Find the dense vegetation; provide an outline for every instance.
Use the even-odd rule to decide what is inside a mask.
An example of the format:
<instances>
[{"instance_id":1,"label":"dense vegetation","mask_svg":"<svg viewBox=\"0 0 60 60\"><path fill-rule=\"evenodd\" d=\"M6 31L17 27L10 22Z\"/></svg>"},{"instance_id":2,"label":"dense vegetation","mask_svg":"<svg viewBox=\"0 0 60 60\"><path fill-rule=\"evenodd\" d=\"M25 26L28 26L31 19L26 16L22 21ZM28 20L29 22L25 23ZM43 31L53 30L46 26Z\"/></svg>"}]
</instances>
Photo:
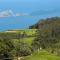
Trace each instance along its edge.
<instances>
[{"instance_id":1,"label":"dense vegetation","mask_svg":"<svg viewBox=\"0 0 60 60\"><path fill-rule=\"evenodd\" d=\"M60 17L51 17L53 18L42 19L34 25L33 25L28 28L33 29L37 29L36 34L36 36L32 43L32 47L34 52L32 55L32 56L24 58L23 60L60 60ZM46 51L43 51L44 50ZM37 53L36 54L36 52L37 52Z\"/></svg>"},{"instance_id":2,"label":"dense vegetation","mask_svg":"<svg viewBox=\"0 0 60 60\"><path fill-rule=\"evenodd\" d=\"M32 54L32 46L31 48L32 41L35 37L35 31L37 31L32 29L28 29L26 30L13 30L2 32L0 32L0 60L2 60L7 58L11 59L9 58L13 59L14 57L18 57L30 55ZM29 32L29 33L28 34L28 32Z\"/></svg>"},{"instance_id":3,"label":"dense vegetation","mask_svg":"<svg viewBox=\"0 0 60 60\"><path fill-rule=\"evenodd\" d=\"M60 54L60 17L51 17L53 18L42 19L34 25L33 25L29 27L31 29L23 30L9 30L4 32L0 32L0 60L2 60L6 58L9 58L14 59L14 57L18 57L16 58L21 57L25 57L26 56L28 57L21 59L24 60L45 60L43 59L48 60L60 60L60 56L59 58Z\"/></svg>"},{"instance_id":4,"label":"dense vegetation","mask_svg":"<svg viewBox=\"0 0 60 60\"><path fill-rule=\"evenodd\" d=\"M33 53L33 55L31 56L27 56L29 57L22 58L22 60L60 60L60 57L54 55L44 50L41 51Z\"/></svg>"},{"instance_id":5,"label":"dense vegetation","mask_svg":"<svg viewBox=\"0 0 60 60\"><path fill-rule=\"evenodd\" d=\"M32 44L34 48L32 49L34 49L37 50L35 49L40 50L40 48L43 49L48 49L48 51L52 52L50 53L55 53L56 55L60 55L60 18L58 17L51 17L53 18L49 18L42 20L41 20L36 24L30 27L31 28L37 28L38 29L36 35L36 37Z\"/></svg>"}]
</instances>

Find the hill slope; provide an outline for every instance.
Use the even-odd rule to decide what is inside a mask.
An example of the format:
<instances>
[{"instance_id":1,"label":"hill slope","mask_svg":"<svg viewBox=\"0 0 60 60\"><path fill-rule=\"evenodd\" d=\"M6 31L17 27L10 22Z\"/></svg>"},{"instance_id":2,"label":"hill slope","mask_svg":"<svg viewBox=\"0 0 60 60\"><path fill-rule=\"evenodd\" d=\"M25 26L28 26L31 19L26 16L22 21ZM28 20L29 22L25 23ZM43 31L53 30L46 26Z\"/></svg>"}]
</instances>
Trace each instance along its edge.
<instances>
[{"instance_id":1,"label":"hill slope","mask_svg":"<svg viewBox=\"0 0 60 60\"><path fill-rule=\"evenodd\" d=\"M55 26L57 25L57 27L60 23L60 17L51 17L53 18L48 18L39 20L37 23L29 27L31 29L39 29L45 26L49 26L48 27L56 25Z\"/></svg>"},{"instance_id":2,"label":"hill slope","mask_svg":"<svg viewBox=\"0 0 60 60\"><path fill-rule=\"evenodd\" d=\"M60 60L60 57L54 55L49 53L46 51L42 51L35 53L31 56L30 57L26 57L23 59L21 60Z\"/></svg>"}]
</instances>

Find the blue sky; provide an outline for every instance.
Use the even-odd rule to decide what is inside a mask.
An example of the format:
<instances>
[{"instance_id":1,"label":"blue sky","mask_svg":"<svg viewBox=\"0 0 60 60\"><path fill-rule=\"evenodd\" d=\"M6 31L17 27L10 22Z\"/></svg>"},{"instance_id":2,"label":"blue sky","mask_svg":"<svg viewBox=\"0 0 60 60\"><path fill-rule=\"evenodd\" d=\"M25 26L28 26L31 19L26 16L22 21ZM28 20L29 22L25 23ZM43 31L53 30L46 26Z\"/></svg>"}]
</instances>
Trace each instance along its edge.
<instances>
[{"instance_id":1,"label":"blue sky","mask_svg":"<svg viewBox=\"0 0 60 60\"><path fill-rule=\"evenodd\" d=\"M60 4L60 0L0 0L0 9L4 10L9 9L15 10L23 12L27 11L28 10L33 11L35 8L35 10L39 9L43 9L46 8L44 9L51 8L58 8ZM24 11L24 10L25 10L26 11Z\"/></svg>"}]
</instances>

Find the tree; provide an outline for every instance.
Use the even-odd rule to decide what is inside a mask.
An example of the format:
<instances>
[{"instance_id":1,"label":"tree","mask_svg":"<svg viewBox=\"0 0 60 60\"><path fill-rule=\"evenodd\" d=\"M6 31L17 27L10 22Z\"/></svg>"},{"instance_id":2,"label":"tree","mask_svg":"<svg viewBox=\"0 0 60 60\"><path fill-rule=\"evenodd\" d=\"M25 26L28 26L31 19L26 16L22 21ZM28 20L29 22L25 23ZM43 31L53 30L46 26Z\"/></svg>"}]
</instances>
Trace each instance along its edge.
<instances>
[{"instance_id":1,"label":"tree","mask_svg":"<svg viewBox=\"0 0 60 60\"><path fill-rule=\"evenodd\" d=\"M11 40L6 39L8 38L4 39L1 38L0 41L0 55L1 59L8 58L12 58L11 54L10 53L13 49L14 48L12 42L11 44Z\"/></svg>"},{"instance_id":2,"label":"tree","mask_svg":"<svg viewBox=\"0 0 60 60\"><path fill-rule=\"evenodd\" d=\"M55 18L46 19L37 23L37 24L39 27L37 30L37 32L35 40L33 42L33 46L36 46L33 48L37 47L35 48L40 49L40 47L43 48L52 48L52 46L53 46L57 43L59 42L60 36L60 18L55 17Z\"/></svg>"}]
</instances>

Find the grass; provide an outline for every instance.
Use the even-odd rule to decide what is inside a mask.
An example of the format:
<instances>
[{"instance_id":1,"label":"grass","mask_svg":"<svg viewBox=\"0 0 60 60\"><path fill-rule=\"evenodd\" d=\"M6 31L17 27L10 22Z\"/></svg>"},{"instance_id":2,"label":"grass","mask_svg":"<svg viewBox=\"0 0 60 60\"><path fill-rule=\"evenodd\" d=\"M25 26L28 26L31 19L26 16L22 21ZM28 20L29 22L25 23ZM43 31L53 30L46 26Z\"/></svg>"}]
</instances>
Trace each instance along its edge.
<instances>
[{"instance_id":1,"label":"grass","mask_svg":"<svg viewBox=\"0 0 60 60\"><path fill-rule=\"evenodd\" d=\"M24 41L22 42L29 44L27 45L31 46L32 42L33 41L35 37L30 37L26 38L20 39L20 41ZM14 45L17 45L19 41L18 39L13 39L12 41Z\"/></svg>"},{"instance_id":2,"label":"grass","mask_svg":"<svg viewBox=\"0 0 60 60\"><path fill-rule=\"evenodd\" d=\"M21 59L22 60L60 60L60 57L54 55L44 50L41 50L41 51L33 53L31 56L28 56ZM24 30L16 30L15 29L16 33L23 33L24 32L28 35L32 35L36 33L36 29L28 29ZM20 41L22 41L28 44L28 45L32 45L31 44L35 37L28 37L26 38L20 39ZM13 42L16 47L19 41L18 39L15 39L11 41ZM12 29L12 31L13 31L13 30Z\"/></svg>"},{"instance_id":3,"label":"grass","mask_svg":"<svg viewBox=\"0 0 60 60\"><path fill-rule=\"evenodd\" d=\"M33 40L34 40L35 37L27 37L29 38L25 38L23 39L25 43L29 44L30 45L31 45Z\"/></svg>"},{"instance_id":4,"label":"grass","mask_svg":"<svg viewBox=\"0 0 60 60\"><path fill-rule=\"evenodd\" d=\"M13 33L13 32L17 33L21 33L21 35L24 31L27 35L30 35L35 34L37 29L22 29L18 30L9 30L5 32Z\"/></svg>"},{"instance_id":5,"label":"grass","mask_svg":"<svg viewBox=\"0 0 60 60\"><path fill-rule=\"evenodd\" d=\"M43 50L44 51L37 52L33 54L31 55L33 56L26 57L21 60L60 60L60 57L54 55L48 52Z\"/></svg>"},{"instance_id":6,"label":"grass","mask_svg":"<svg viewBox=\"0 0 60 60\"><path fill-rule=\"evenodd\" d=\"M19 33L23 34L24 31L26 35L29 36L33 36L31 37L25 37L20 39L20 41L22 41L30 45L31 45L31 44L35 37L34 37L37 29L22 29L18 30L9 30L1 33L8 33L6 32L11 33L15 33L19 34ZM13 45L17 45L17 44L19 41L19 39L14 39L11 41L15 44Z\"/></svg>"},{"instance_id":7,"label":"grass","mask_svg":"<svg viewBox=\"0 0 60 60\"><path fill-rule=\"evenodd\" d=\"M60 57L54 55L44 50L41 50L41 51L33 53L31 56L28 56L21 59L22 60L60 60ZM11 32L16 31L15 33L21 33L25 32L27 35L34 35L36 33L36 29L26 29L22 30L11 30L13 31ZM30 45L31 45L31 44L35 37L29 37L25 38L19 40L22 41ZM12 42L13 42L15 46L17 46L19 41L18 39L13 39ZM60 47L59 46L59 48L60 48Z\"/></svg>"}]
</instances>

